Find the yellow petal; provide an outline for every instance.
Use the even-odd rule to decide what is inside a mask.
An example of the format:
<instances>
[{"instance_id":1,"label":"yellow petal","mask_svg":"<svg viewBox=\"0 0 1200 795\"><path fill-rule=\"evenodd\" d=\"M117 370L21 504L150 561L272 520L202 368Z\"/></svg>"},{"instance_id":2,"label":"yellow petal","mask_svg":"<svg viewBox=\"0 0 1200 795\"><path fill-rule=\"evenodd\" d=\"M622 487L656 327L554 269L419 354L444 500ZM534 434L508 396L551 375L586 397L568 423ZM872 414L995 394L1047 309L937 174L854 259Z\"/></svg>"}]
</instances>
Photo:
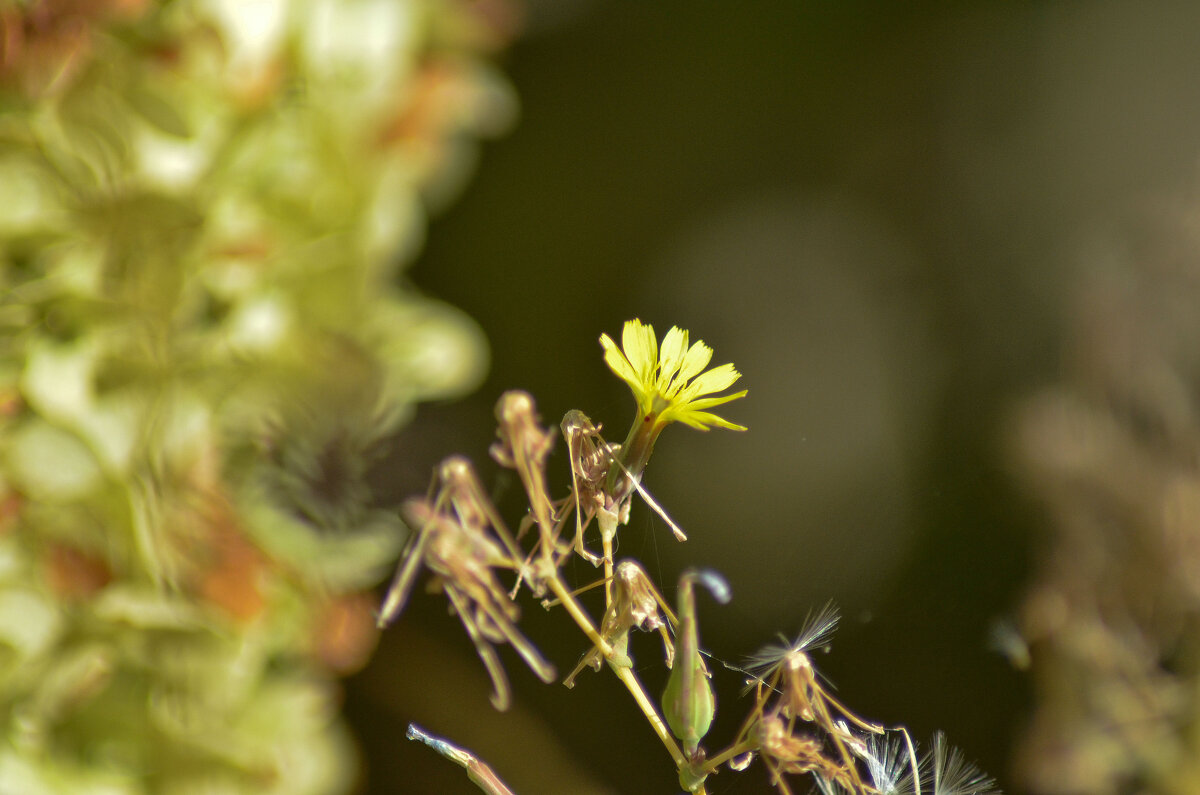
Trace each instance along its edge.
<instances>
[{"instance_id":1,"label":"yellow petal","mask_svg":"<svg viewBox=\"0 0 1200 795\"><path fill-rule=\"evenodd\" d=\"M731 363L721 365L701 374L692 381L684 390L681 397L685 395L688 400L697 396L721 391L727 388L737 381L741 377Z\"/></svg>"},{"instance_id":2,"label":"yellow petal","mask_svg":"<svg viewBox=\"0 0 1200 795\"><path fill-rule=\"evenodd\" d=\"M743 389L742 391L722 396L716 396L689 401L687 404L688 409L702 410L734 400L745 396L749 392Z\"/></svg>"},{"instance_id":3,"label":"yellow petal","mask_svg":"<svg viewBox=\"0 0 1200 795\"><path fill-rule=\"evenodd\" d=\"M638 318L625 322L622 337L622 347L627 358L637 374L638 379L645 389L652 388L655 368L657 364L657 342L652 325L642 323Z\"/></svg>"},{"instance_id":4,"label":"yellow petal","mask_svg":"<svg viewBox=\"0 0 1200 795\"><path fill-rule=\"evenodd\" d=\"M731 430L745 431L748 427L730 422L712 413L700 411L695 411L680 415L677 420L694 428L707 431L711 427L719 427Z\"/></svg>"},{"instance_id":5,"label":"yellow petal","mask_svg":"<svg viewBox=\"0 0 1200 795\"><path fill-rule=\"evenodd\" d=\"M604 356L605 361L615 374L633 388L636 394L641 391L641 385L636 371L623 352L617 347L615 343L607 334L603 334L600 339L601 344L605 351Z\"/></svg>"},{"instance_id":6,"label":"yellow petal","mask_svg":"<svg viewBox=\"0 0 1200 795\"><path fill-rule=\"evenodd\" d=\"M704 370L711 360L714 350L702 341L697 341L687 352L681 367L679 377L680 382L684 382L693 378Z\"/></svg>"},{"instance_id":7,"label":"yellow petal","mask_svg":"<svg viewBox=\"0 0 1200 795\"><path fill-rule=\"evenodd\" d=\"M683 362L688 343L688 332L674 325L665 336L660 350L657 383L659 390L669 397L670 393L670 386L673 378Z\"/></svg>"},{"instance_id":8,"label":"yellow petal","mask_svg":"<svg viewBox=\"0 0 1200 795\"><path fill-rule=\"evenodd\" d=\"M717 396L684 402L680 401L675 403L660 415L660 421L665 422L679 421L692 427L707 430L707 425L713 425L734 430L747 430L744 426L731 423L704 410L719 405L741 398L747 394L746 389L736 393L722 396Z\"/></svg>"},{"instance_id":9,"label":"yellow petal","mask_svg":"<svg viewBox=\"0 0 1200 795\"><path fill-rule=\"evenodd\" d=\"M640 418L655 415L655 426L660 427L677 421L701 430L717 427L743 431L745 427L728 421L705 410L745 396L746 391L722 396L713 394L728 388L741 377L731 363L703 372L713 356L713 349L699 340L689 346L689 331L672 326L659 345L652 326L634 318L623 325L621 348L606 334L600 338L608 367L629 385L638 404Z\"/></svg>"}]
</instances>

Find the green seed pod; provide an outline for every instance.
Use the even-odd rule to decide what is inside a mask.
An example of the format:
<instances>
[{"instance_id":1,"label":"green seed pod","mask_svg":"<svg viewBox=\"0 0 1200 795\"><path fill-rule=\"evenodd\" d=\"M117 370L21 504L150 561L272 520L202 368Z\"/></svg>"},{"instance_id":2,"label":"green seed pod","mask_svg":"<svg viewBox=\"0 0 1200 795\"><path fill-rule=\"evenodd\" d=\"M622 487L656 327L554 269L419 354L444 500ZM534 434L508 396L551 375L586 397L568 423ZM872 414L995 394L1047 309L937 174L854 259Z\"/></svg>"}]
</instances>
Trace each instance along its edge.
<instances>
[{"instance_id":1,"label":"green seed pod","mask_svg":"<svg viewBox=\"0 0 1200 795\"><path fill-rule=\"evenodd\" d=\"M690 570L681 575L679 590L679 624L678 643L674 663L662 700L664 715L671 730L682 743L685 755L690 759L696 755L700 741L708 731L715 714L715 697L708 679L709 675L699 650L693 583L699 581L708 588L714 597L723 604L729 602L730 594L728 585L720 575L710 570Z\"/></svg>"}]
</instances>

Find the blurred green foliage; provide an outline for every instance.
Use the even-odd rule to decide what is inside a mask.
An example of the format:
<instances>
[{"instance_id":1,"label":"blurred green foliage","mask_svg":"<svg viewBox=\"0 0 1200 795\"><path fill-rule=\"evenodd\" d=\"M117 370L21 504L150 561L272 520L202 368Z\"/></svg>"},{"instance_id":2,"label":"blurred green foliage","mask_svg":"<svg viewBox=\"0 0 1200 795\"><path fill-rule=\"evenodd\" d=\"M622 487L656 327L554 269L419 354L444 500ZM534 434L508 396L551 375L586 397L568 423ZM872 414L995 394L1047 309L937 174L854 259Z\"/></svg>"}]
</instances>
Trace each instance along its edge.
<instances>
[{"instance_id":1,"label":"blurred green foliage","mask_svg":"<svg viewBox=\"0 0 1200 795\"><path fill-rule=\"evenodd\" d=\"M355 781L355 757L337 714L335 675L359 668L375 643L370 589L397 554L404 530L392 514L373 509L365 475L378 442L410 417L414 402L463 392L479 382L487 359L482 334L463 314L399 286L398 273L420 246L428 210L451 199L470 169L475 138L501 131L514 114L513 97L485 60L513 32L511 8L446 0L271 0L254 4L229 0L4 0L0 7L0 462L0 791L27 793L328 793L346 791Z\"/></svg>"}]
</instances>

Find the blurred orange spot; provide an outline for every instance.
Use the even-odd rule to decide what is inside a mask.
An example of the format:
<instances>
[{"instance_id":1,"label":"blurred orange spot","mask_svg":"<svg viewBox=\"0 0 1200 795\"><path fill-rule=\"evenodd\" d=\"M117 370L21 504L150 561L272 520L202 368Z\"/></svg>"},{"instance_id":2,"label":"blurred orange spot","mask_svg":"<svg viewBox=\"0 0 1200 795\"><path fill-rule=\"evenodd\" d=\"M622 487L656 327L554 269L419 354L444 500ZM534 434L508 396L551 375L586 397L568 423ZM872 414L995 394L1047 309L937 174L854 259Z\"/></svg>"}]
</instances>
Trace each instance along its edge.
<instances>
[{"instance_id":1,"label":"blurred orange spot","mask_svg":"<svg viewBox=\"0 0 1200 795\"><path fill-rule=\"evenodd\" d=\"M0 82L13 82L31 97L58 91L69 85L94 53L94 31L113 21L133 21L145 13L150 0L40 0L15 9L7 7L0 11Z\"/></svg>"},{"instance_id":2,"label":"blurred orange spot","mask_svg":"<svg viewBox=\"0 0 1200 795\"><path fill-rule=\"evenodd\" d=\"M6 418L16 416L21 410L24 404L19 392L15 389L0 391L0 418Z\"/></svg>"},{"instance_id":3,"label":"blurred orange spot","mask_svg":"<svg viewBox=\"0 0 1200 795\"><path fill-rule=\"evenodd\" d=\"M13 491L0 496L0 536L12 531L16 526L19 513L23 504L23 500L21 496Z\"/></svg>"},{"instance_id":4,"label":"blurred orange spot","mask_svg":"<svg viewBox=\"0 0 1200 795\"><path fill-rule=\"evenodd\" d=\"M265 108L278 97L289 73L282 58L276 57L252 71L248 69L241 69L228 81L231 100L244 112L254 112Z\"/></svg>"},{"instance_id":5,"label":"blurred orange spot","mask_svg":"<svg viewBox=\"0 0 1200 795\"><path fill-rule=\"evenodd\" d=\"M239 622L248 623L260 615L266 607L266 601L260 589L260 580L267 570L268 561L264 554L244 535L227 505L222 504L214 509L214 515L208 525L207 543L198 556L202 559L196 587L200 596Z\"/></svg>"},{"instance_id":6,"label":"blurred orange spot","mask_svg":"<svg viewBox=\"0 0 1200 795\"><path fill-rule=\"evenodd\" d=\"M315 624L314 651L318 659L335 673L346 675L356 672L367 663L377 643L379 635L374 616L375 600L366 594L352 594L336 598L326 604L318 616Z\"/></svg>"},{"instance_id":7,"label":"blurred orange spot","mask_svg":"<svg viewBox=\"0 0 1200 795\"><path fill-rule=\"evenodd\" d=\"M264 237L259 236L230 242L213 251L214 255L218 257L232 259L264 260L275 251L275 246Z\"/></svg>"},{"instance_id":8,"label":"blurred orange spot","mask_svg":"<svg viewBox=\"0 0 1200 795\"><path fill-rule=\"evenodd\" d=\"M411 100L397 111L396 115L380 134L380 142L384 147L400 143L434 148L439 144L445 130L453 125L470 101L470 84L462 67L448 60L429 60L421 66L413 82Z\"/></svg>"},{"instance_id":9,"label":"blurred orange spot","mask_svg":"<svg viewBox=\"0 0 1200 795\"><path fill-rule=\"evenodd\" d=\"M55 594L66 600L79 600L89 597L107 586L113 579L112 573L105 561L99 557L66 544L54 543L44 559L46 580Z\"/></svg>"},{"instance_id":10,"label":"blurred orange spot","mask_svg":"<svg viewBox=\"0 0 1200 795\"><path fill-rule=\"evenodd\" d=\"M474 45L486 52L495 52L511 43L523 29L525 24L525 5L511 0L462 0L461 4L465 13L473 24L470 38Z\"/></svg>"}]
</instances>

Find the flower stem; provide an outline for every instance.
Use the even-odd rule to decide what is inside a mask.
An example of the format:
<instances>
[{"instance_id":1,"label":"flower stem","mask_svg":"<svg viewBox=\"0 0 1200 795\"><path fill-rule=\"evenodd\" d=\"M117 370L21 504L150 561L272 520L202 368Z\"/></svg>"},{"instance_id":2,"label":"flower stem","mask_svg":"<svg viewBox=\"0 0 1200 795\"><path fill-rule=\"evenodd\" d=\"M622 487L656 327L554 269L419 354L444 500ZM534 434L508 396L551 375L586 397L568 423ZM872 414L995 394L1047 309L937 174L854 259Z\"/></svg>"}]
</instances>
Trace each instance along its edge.
<instances>
[{"instance_id":1,"label":"flower stem","mask_svg":"<svg viewBox=\"0 0 1200 795\"><path fill-rule=\"evenodd\" d=\"M638 678L629 667L610 665L611 669L628 690L669 753L677 767L681 769L686 763L686 759ZM553 576L546 578L547 585L564 606L576 623L607 661L611 662L614 654L612 646L597 631L594 624L570 591L558 576L556 571Z\"/></svg>"},{"instance_id":2,"label":"flower stem","mask_svg":"<svg viewBox=\"0 0 1200 795\"><path fill-rule=\"evenodd\" d=\"M613 541L623 504L630 499L653 451L654 444L664 426L656 421L657 414L642 415L640 411L625 441L619 449L619 457L614 458L609 466L604 493L606 504L598 517L603 547L606 582L606 606L611 605L613 568Z\"/></svg>"},{"instance_id":3,"label":"flower stem","mask_svg":"<svg viewBox=\"0 0 1200 795\"><path fill-rule=\"evenodd\" d=\"M705 760L704 769L711 773L715 773L720 766L735 757L757 748L757 744L751 740L747 739L740 742L735 743L715 756Z\"/></svg>"},{"instance_id":4,"label":"flower stem","mask_svg":"<svg viewBox=\"0 0 1200 795\"><path fill-rule=\"evenodd\" d=\"M620 447L620 463L614 461L609 470L606 486L606 490L613 499L618 502L629 493L633 486L626 481L630 478L639 479L652 454L655 442L665 426L657 421L657 413L644 414L639 412L624 443Z\"/></svg>"}]
</instances>

